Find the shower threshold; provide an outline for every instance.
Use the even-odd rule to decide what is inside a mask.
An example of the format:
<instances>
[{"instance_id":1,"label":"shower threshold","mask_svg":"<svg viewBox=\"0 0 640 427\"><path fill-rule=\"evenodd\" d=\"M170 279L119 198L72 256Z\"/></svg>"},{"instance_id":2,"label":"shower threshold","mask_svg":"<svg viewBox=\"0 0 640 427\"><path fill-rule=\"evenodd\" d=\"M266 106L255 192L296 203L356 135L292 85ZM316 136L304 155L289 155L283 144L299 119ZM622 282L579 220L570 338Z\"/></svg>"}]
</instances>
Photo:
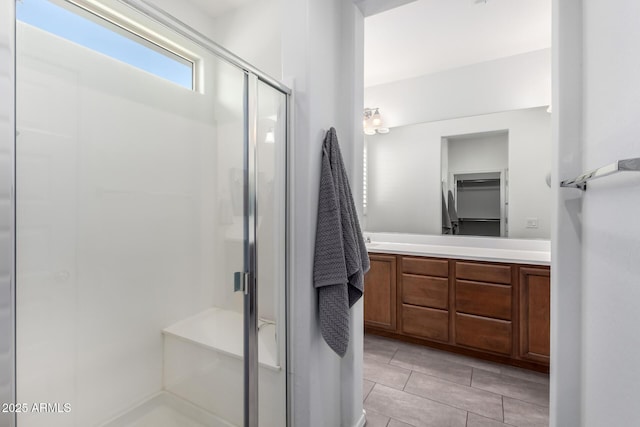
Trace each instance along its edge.
<instances>
[{"instance_id":1,"label":"shower threshold","mask_svg":"<svg viewBox=\"0 0 640 427\"><path fill-rule=\"evenodd\" d=\"M102 425L102 427L235 427L234 425L227 422L205 410L169 392L163 391L156 394L112 420Z\"/></svg>"}]
</instances>

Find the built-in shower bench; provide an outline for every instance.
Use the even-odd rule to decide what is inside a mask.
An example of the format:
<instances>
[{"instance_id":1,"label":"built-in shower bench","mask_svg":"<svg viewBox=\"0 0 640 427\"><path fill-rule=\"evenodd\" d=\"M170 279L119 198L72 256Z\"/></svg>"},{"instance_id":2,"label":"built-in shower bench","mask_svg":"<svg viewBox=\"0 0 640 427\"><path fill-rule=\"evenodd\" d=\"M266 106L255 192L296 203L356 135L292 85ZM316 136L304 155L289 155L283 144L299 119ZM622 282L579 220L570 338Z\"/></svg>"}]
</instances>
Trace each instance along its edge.
<instances>
[{"instance_id":1,"label":"built-in shower bench","mask_svg":"<svg viewBox=\"0 0 640 427\"><path fill-rule=\"evenodd\" d=\"M162 334L186 341L198 346L239 359L243 359L243 315L239 312L218 308L211 308L178 322L164 329ZM276 325L269 323L263 323L258 334L258 359L261 366L274 370L280 370L280 365L278 359L278 354L276 330Z\"/></svg>"},{"instance_id":2,"label":"built-in shower bench","mask_svg":"<svg viewBox=\"0 0 640 427\"><path fill-rule=\"evenodd\" d=\"M243 345L243 315L239 312L218 308L211 308L176 323L162 330L164 355L163 366L163 389L214 414L232 425L242 425L243 416L242 407L244 380ZM260 393L259 405L261 414L265 414L265 419L272 420L273 424L266 425L276 427L286 424L281 413L272 411L284 397L273 390L285 390L286 377L282 374L280 361L284 355L282 342L278 342L277 325L267 322L260 322L258 341L259 377L258 381Z\"/></svg>"}]
</instances>

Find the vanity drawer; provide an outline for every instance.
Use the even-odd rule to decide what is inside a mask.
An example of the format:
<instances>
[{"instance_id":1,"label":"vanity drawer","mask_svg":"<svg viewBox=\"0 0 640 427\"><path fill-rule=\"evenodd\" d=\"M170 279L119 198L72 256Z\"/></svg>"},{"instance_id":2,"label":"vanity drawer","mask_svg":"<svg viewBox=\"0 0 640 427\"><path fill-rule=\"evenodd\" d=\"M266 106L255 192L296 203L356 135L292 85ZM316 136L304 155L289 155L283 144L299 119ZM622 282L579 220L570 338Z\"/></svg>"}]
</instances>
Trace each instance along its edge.
<instances>
[{"instance_id":1,"label":"vanity drawer","mask_svg":"<svg viewBox=\"0 0 640 427\"><path fill-rule=\"evenodd\" d=\"M511 320L512 314L512 286L459 280L457 279L455 288L456 298L456 311L465 313L502 319L507 320Z\"/></svg>"},{"instance_id":2,"label":"vanity drawer","mask_svg":"<svg viewBox=\"0 0 640 427\"><path fill-rule=\"evenodd\" d=\"M402 257L402 267L403 273L441 277L448 277L448 260L435 259L411 257Z\"/></svg>"},{"instance_id":3,"label":"vanity drawer","mask_svg":"<svg viewBox=\"0 0 640 427\"><path fill-rule=\"evenodd\" d=\"M448 311L414 306L403 304L402 309L402 326L403 332L407 334L445 342L449 340L449 324L448 320L449 316Z\"/></svg>"},{"instance_id":4,"label":"vanity drawer","mask_svg":"<svg viewBox=\"0 0 640 427\"><path fill-rule=\"evenodd\" d=\"M456 328L455 339L457 344L488 351L508 355L512 354L512 323L509 321L494 319L465 314L456 313Z\"/></svg>"},{"instance_id":5,"label":"vanity drawer","mask_svg":"<svg viewBox=\"0 0 640 427\"><path fill-rule=\"evenodd\" d=\"M457 279L465 279L486 282L505 284L511 284L512 276L511 266L491 264L487 264L468 262L461 262L457 261L455 269Z\"/></svg>"},{"instance_id":6,"label":"vanity drawer","mask_svg":"<svg viewBox=\"0 0 640 427\"><path fill-rule=\"evenodd\" d=\"M402 303L442 309L448 309L448 299L449 295L448 288L448 279L444 278L406 274L402 275Z\"/></svg>"}]
</instances>

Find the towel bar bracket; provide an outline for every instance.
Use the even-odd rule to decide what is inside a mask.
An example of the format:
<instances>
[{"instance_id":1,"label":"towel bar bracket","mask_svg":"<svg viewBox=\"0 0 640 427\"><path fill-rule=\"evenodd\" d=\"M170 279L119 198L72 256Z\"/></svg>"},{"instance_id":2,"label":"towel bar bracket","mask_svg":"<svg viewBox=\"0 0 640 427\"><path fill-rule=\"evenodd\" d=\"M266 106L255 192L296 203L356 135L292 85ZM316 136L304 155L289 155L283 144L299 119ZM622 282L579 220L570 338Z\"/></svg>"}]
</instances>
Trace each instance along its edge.
<instances>
[{"instance_id":1,"label":"towel bar bracket","mask_svg":"<svg viewBox=\"0 0 640 427\"><path fill-rule=\"evenodd\" d=\"M640 158L632 158L617 161L608 165L587 172L573 179L565 180L560 183L560 186L566 188L577 188L585 192L587 188L587 182L596 179L611 175L619 172L630 171L640 172Z\"/></svg>"}]
</instances>

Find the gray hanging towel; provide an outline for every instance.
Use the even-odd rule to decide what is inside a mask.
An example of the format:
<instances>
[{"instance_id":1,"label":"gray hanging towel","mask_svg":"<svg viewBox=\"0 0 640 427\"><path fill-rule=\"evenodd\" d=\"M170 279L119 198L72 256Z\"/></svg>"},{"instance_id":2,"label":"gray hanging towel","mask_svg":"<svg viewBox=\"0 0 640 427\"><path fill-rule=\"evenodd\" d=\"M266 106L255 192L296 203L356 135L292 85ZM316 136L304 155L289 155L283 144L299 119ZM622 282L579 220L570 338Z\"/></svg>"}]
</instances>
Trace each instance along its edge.
<instances>
[{"instance_id":1,"label":"gray hanging towel","mask_svg":"<svg viewBox=\"0 0 640 427\"><path fill-rule=\"evenodd\" d=\"M339 146L335 129L331 128L324 139L320 183L314 262L314 286L318 291L320 328L322 336L329 346L341 357L345 355L349 342L349 330L350 308L364 293L364 275L369 269L369 259L359 223L356 210Z\"/></svg>"},{"instance_id":2,"label":"gray hanging towel","mask_svg":"<svg viewBox=\"0 0 640 427\"><path fill-rule=\"evenodd\" d=\"M459 234L459 219L456 211L455 204L455 200L453 194L450 189L448 192L448 212L451 223L451 234Z\"/></svg>"},{"instance_id":3,"label":"gray hanging towel","mask_svg":"<svg viewBox=\"0 0 640 427\"><path fill-rule=\"evenodd\" d=\"M451 190L449 190L448 193L448 209L450 220L457 223L459 221L457 213L455 207L455 201L454 196Z\"/></svg>"},{"instance_id":4,"label":"gray hanging towel","mask_svg":"<svg viewBox=\"0 0 640 427\"><path fill-rule=\"evenodd\" d=\"M444 195L444 189L441 194L442 194L442 234L452 234L452 225Z\"/></svg>"}]
</instances>

